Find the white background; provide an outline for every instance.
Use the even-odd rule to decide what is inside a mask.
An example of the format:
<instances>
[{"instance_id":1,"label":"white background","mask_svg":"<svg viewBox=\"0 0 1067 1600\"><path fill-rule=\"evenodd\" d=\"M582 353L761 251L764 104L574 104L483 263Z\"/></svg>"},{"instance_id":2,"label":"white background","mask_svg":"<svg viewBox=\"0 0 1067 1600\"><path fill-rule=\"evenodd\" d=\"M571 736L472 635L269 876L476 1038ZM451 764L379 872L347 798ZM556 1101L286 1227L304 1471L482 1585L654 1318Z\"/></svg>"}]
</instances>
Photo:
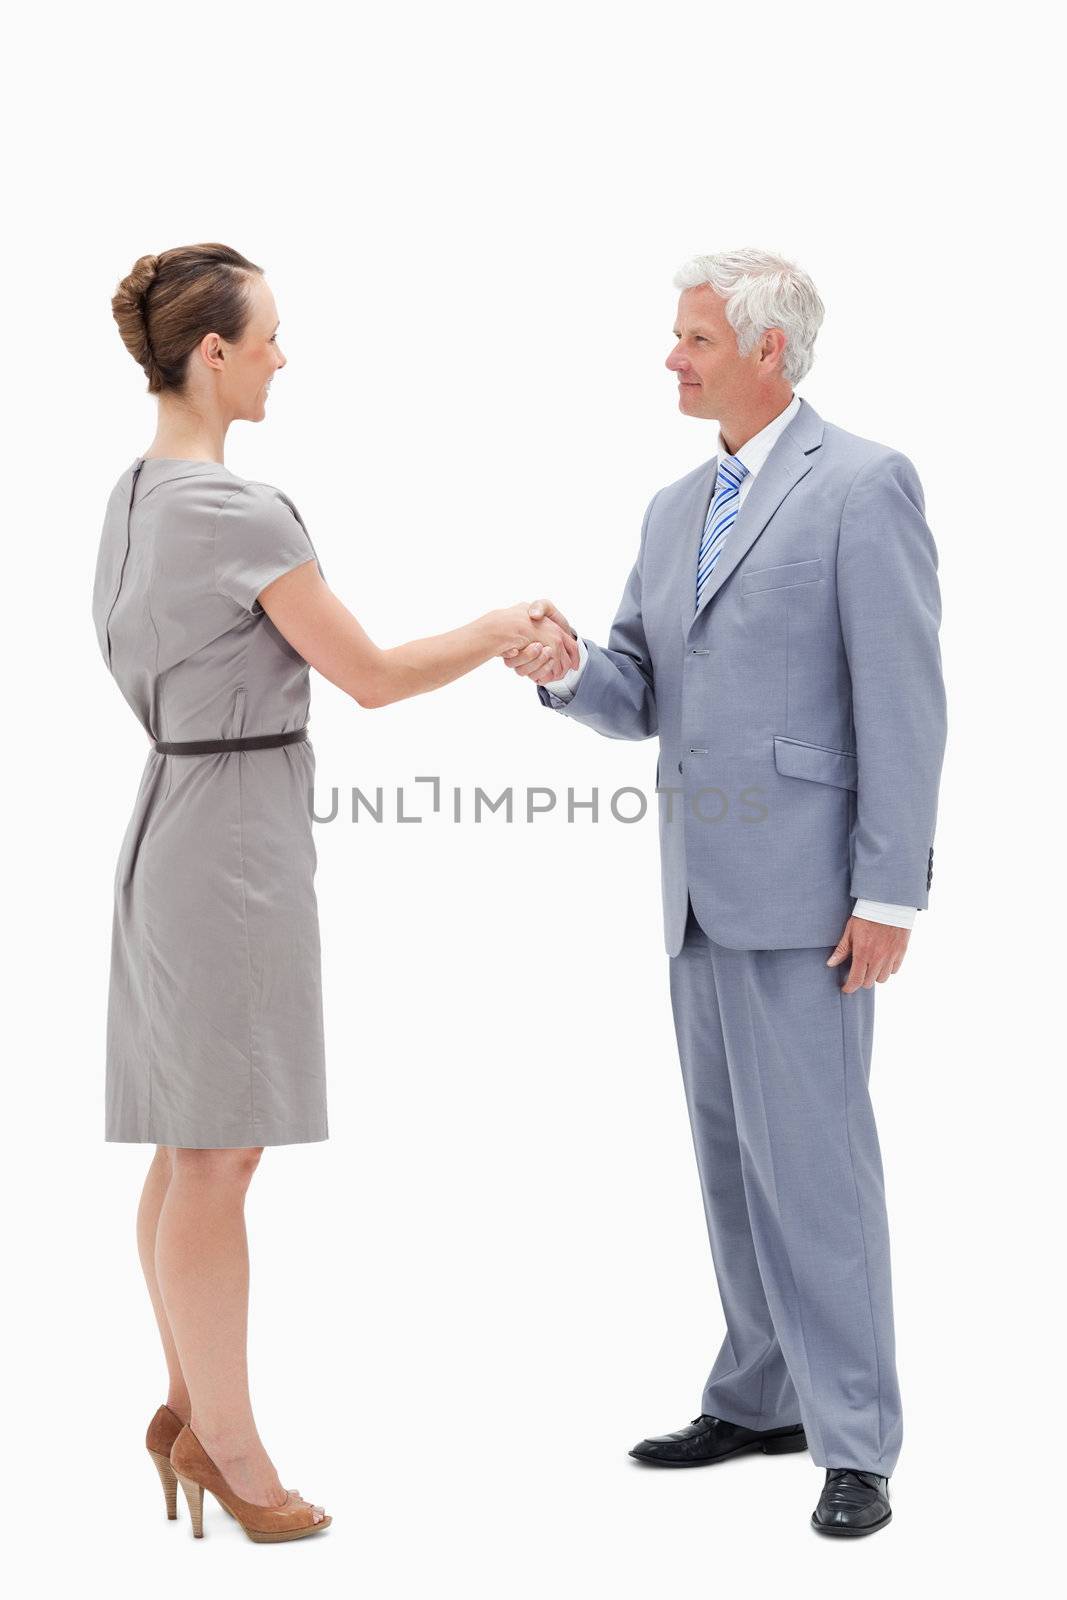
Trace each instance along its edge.
<instances>
[{"instance_id":1,"label":"white background","mask_svg":"<svg viewBox=\"0 0 1067 1600\"><path fill-rule=\"evenodd\" d=\"M340 8L306 4L54 7L11 35L4 108L9 228L5 271L7 815L6 1380L0 1459L12 1473L0 1570L23 1567L18 1593L66 1590L95 1573L115 1596L261 1594L509 1596L893 1595L954 1580L989 1595L1047 1561L1058 1538L1063 1337L1051 1289L1062 1251L1052 1211L1061 1168L1060 921L1051 911L1063 792L1057 672L1063 589L1058 461L1064 257L1052 238L1060 129L1051 37L1036 5L829 5L473 5ZM110 294L140 253L222 239L267 269L288 359L263 424L232 429L226 464L284 488L302 511L331 584L380 644L447 629L493 606L549 594L586 634L605 639L653 492L714 453L714 425L680 418L668 373L674 268L691 253L754 244L783 251L812 273L828 311L803 394L825 418L903 450L918 466L941 559L950 726L931 899L899 976L878 990L873 1079L891 1215L905 1433L890 1528L872 1540L830 1543L807 1526L823 1477L807 1457L747 1457L707 1472L651 1473L626 1457L636 1439L690 1420L722 1334L669 1010L654 825L578 820L318 826L331 1140L267 1152L250 1193L253 1382L260 1428L286 1482L327 1505L335 1525L311 1542L255 1548L210 1500L205 1542L167 1522L142 1433L164 1392L162 1360L134 1249L134 1209L150 1150L102 1142L104 1029L114 863L145 759L144 737L100 661L89 612L97 539L110 487L153 437L154 406L110 319ZM439 774L447 787L652 788L656 746L608 741L539 708L534 691L494 663L440 693L368 714L316 676L311 707L321 794Z\"/></svg>"}]
</instances>

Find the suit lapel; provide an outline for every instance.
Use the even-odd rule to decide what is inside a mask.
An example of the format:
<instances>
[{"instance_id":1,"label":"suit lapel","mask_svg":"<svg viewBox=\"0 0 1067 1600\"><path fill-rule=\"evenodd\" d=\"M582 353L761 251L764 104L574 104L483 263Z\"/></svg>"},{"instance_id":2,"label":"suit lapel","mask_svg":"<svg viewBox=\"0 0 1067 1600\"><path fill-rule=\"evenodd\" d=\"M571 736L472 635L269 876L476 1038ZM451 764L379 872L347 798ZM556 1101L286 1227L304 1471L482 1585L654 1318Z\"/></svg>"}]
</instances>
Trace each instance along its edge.
<instances>
[{"instance_id":1,"label":"suit lapel","mask_svg":"<svg viewBox=\"0 0 1067 1600\"><path fill-rule=\"evenodd\" d=\"M704 484L698 498L699 521L688 539L680 541L685 548L687 564L683 577L684 606L683 623L686 634L721 588L726 579L742 560L786 497L812 467L814 453L822 443L823 420L803 398L799 411L777 440L747 494L704 589L699 608L693 610L699 547L715 481Z\"/></svg>"}]
</instances>

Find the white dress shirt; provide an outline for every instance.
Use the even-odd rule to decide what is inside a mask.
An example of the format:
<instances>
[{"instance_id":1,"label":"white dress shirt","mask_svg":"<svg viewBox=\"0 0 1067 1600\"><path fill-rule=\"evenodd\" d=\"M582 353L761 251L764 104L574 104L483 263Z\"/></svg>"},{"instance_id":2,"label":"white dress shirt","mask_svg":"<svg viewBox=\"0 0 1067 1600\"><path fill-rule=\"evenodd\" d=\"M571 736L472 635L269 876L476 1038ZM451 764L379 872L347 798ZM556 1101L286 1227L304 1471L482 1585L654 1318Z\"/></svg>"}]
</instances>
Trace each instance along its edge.
<instances>
[{"instance_id":1,"label":"white dress shirt","mask_svg":"<svg viewBox=\"0 0 1067 1600\"><path fill-rule=\"evenodd\" d=\"M789 404L759 432L732 454L747 468L747 474L740 485L738 508L742 505L756 475L765 462L779 436L800 409L800 397L795 394ZM913 927L916 908L859 899L855 902L853 913L857 917L905 928ZM566 703L573 697L588 659L588 652L584 639L578 637L579 664L560 679L548 683L543 686L562 703ZM729 453L720 431L716 448L722 456Z\"/></svg>"}]
</instances>

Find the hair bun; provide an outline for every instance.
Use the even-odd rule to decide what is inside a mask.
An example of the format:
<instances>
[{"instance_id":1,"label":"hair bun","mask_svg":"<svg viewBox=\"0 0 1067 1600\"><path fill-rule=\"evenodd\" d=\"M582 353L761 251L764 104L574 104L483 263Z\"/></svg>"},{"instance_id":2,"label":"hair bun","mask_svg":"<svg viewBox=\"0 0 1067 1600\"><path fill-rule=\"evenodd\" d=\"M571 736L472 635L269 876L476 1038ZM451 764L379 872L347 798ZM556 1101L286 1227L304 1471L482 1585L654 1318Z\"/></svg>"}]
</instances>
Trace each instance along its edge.
<instances>
[{"instance_id":1,"label":"hair bun","mask_svg":"<svg viewBox=\"0 0 1067 1600\"><path fill-rule=\"evenodd\" d=\"M112 299L112 311L127 350L149 375L153 359L147 325L147 297L157 275L160 257L150 254L139 258L128 275L120 282Z\"/></svg>"},{"instance_id":2,"label":"hair bun","mask_svg":"<svg viewBox=\"0 0 1067 1600\"><path fill-rule=\"evenodd\" d=\"M155 280L158 272L160 259L157 255L146 255L138 260L131 275L140 274L141 286L140 290L142 303L146 301L147 295Z\"/></svg>"}]
</instances>

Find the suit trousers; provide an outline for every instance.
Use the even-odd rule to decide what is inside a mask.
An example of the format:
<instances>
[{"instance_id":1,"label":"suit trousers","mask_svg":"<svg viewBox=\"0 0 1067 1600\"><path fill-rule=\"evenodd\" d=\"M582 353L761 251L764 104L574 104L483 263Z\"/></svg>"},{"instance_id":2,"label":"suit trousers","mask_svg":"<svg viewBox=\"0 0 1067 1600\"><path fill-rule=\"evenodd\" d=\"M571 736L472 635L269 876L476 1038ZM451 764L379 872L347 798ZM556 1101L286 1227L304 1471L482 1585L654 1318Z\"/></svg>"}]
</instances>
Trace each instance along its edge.
<instances>
[{"instance_id":1,"label":"suit trousers","mask_svg":"<svg viewBox=\"0 0 1067 1600\"><path fill-rule=\"evenodd\" d=\"M758 1430L803 1423L814 1463L891 1475L901 1446L902 1420L895 1361L889 1239L880 1148L868 1089L874 1016L874 988L841 994L847 966L826 967L831 948L733 949L706 936L689 904L683 949L670 960L670 987L678 1045L713 1258L727 1331L702 1395L701 1412Z\"/></svg>"}]
</instances>

